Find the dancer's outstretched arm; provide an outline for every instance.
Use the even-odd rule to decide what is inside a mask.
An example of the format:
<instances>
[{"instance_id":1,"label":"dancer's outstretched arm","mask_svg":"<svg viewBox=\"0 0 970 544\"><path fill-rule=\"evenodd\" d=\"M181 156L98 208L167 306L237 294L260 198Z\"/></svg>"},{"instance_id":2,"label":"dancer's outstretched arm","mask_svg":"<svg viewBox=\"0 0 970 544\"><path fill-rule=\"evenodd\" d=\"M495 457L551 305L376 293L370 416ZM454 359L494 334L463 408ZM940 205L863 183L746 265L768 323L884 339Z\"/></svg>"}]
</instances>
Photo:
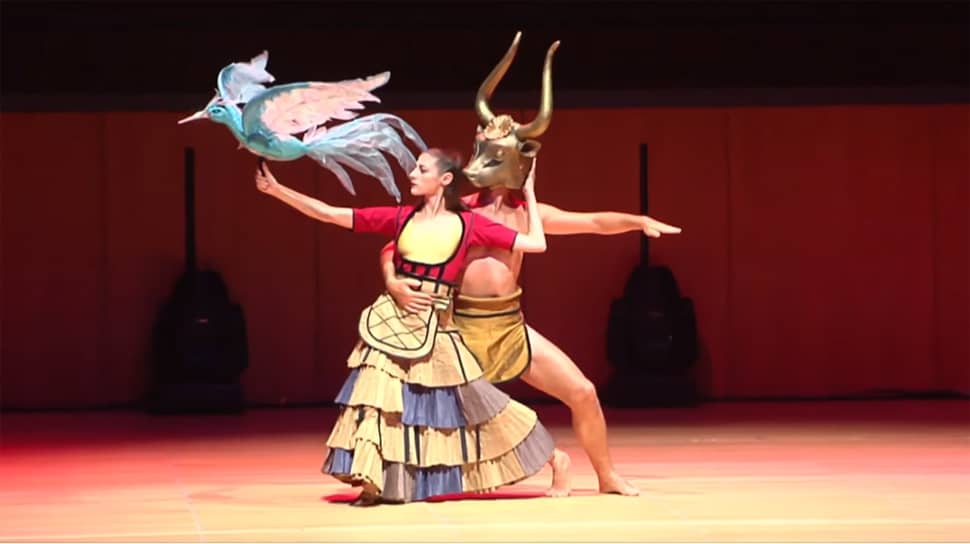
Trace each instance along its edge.
<instances>
[{"instance_id":1,"label":"dancer's outstretched arm","mask_svg":"<svg viewBox=\"0 0 970 544\"><path fill-rule=\"evenodd\" d=\"M656 238L664 234L676 234L681 232L681 228L658 221L648 216L614 212L595 212L585 213L566 211L541 202L538 206L546 235L593 234L610 235L640 230L647 236Z\"/></svg>"},{"instance_id":2,"label":"dancer's outstretched arm","mask_svg":"<svg viewBox=\"0 0 970 544\"><path fill-rule=\"evenodd\" d=\"M353 228L353 210L350 208L336 207L298 192L280 184L264 162L260 162L255 177L257 188L261 191L280 200L308 216L323 222L329 223L349 229Z\"/></svg>"}]
</instances>

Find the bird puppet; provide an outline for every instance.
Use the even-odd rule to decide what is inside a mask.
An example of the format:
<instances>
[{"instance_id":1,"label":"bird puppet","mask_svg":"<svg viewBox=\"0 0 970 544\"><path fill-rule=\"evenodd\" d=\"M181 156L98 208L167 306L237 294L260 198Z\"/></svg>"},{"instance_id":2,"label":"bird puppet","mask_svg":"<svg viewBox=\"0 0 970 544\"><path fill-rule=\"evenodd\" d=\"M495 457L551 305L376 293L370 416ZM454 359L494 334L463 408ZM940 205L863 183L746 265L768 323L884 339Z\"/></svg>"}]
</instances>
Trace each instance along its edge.
<instances>
[{"instance_id":1,"label":"bird puppet","mask_svg":"<svg viewBox=\"0 0 970 544\"><path fill-rule=\"evenodd\" d=\"M390 154L406 172L412 170L417 162L397 131L401 133L423 151L427 146L412 126L399 117L384 112L358 117L356 110L363 109L362 101L381 102L370 92L388 82L391 73L385 72L364 78L334 82L302 82L266 87L276 80L266 69L269 53L265 51L249 61L229 64L218 73L215 97L201 110L181 120L179 124L200 119L207 119L227 126L240 145L264 160L288 161L307 156L334 173L345 188L352 194L357 194L344 166L378 179L386 191L399 202L401 198L392 170L382 152ZM347 121L332 127L324 126L330 120Z\"/></svg>"}]
</instances>

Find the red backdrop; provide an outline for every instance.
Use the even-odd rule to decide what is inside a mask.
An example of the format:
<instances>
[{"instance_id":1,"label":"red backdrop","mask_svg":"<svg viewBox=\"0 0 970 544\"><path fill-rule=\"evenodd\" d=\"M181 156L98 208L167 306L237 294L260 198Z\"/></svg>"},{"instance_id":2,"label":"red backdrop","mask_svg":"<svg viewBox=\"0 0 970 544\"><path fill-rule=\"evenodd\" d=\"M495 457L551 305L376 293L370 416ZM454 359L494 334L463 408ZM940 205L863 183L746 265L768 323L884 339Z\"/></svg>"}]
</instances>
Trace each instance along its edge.
<instances>
[{"instance_id":1,"label":"red backdrop","mask_svg":"<svg viewBox=\"0 0 970 544\"><path fill-rule=\"evenodd\" d=\"M538 189L540 199L569 210L638 210L638 144L650 145L650 214L685 227L684 234L651 242L653 260L672 267L685 295L694 298L703 348L699 376L706 398L783 397L868 394L880 390L970 390L970 235L970 109L967 105L750 108L557 110L550 130L543 138ZM196 147L198 261L221 272L248 317L251 363L244 377L248 398L255 403L330 401L345 377L344 359L354 343L357 315L381 287L376 256L383 239L355 235L311 220L255 191L252 180L255 158L237 147L223 127L205 123L178 126L176 113L3 113L2 121L2 346L2 406L38 408L97 406L135 401L145 390L150 332L157 309L170 292L183 266L182 149ZM605 359L606 320L611 299L619 295L640 250L637 234L551 238L548 254L527 257L523 278L529 322L569 353L596 384L605 382L611 369ZM359 198L346 194L332 175L307 160L275 166L279 178L294 187L340 205L386 204L390 201L374 180L358 179ZM469 150L475 121L471 110L397 111L416 126L430 144ZM520 385L513 392L528 399L539 395Z\"/></svg>"}]
</instances>

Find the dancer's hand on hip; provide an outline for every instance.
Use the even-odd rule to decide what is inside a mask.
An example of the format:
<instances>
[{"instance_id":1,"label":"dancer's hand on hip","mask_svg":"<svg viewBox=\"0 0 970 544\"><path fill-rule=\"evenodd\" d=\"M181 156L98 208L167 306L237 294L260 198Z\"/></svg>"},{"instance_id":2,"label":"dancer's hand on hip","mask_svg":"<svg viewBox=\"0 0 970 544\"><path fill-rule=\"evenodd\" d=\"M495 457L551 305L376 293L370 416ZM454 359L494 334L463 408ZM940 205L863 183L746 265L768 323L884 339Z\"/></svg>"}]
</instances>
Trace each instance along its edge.
<instances>
[{"instance_id":1,"label":"dancer's hand on hip","mask_svg":"<svg viewBox=\"0 0 970 544\"><path fill-rule=\"evenodd\" d=\"M407 312L412 313L419 313L432 307L432 299L431 295L417 290L421 283L419 280L412 278L400 278L394 277L388 279L385 283L388 292L398 306Z\"/></svg>"}]
</instances>

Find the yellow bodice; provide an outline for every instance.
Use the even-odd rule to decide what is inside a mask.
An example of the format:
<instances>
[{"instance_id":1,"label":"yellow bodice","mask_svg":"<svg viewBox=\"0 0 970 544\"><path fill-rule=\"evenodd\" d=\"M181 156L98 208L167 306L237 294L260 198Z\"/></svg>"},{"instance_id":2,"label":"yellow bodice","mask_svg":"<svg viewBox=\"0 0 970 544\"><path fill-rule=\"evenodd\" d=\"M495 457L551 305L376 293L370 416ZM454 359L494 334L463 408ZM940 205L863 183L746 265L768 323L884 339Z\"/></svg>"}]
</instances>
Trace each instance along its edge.
<instances>
[{"instance_id":1,"label":"yellow bodice","mask_svg":"<svg viewBox=\"0 0 970 544\"><path fill-rule=\"evenodd\" d=\"M453 255L461 240L463 232L463 224L458 214L446 214L429 221L417 221L412 217L405 225L401 232L397 241L397 247L403 257L408 260L414 262L432 264L444 263Z\"/></svg>"}]
</instances>

